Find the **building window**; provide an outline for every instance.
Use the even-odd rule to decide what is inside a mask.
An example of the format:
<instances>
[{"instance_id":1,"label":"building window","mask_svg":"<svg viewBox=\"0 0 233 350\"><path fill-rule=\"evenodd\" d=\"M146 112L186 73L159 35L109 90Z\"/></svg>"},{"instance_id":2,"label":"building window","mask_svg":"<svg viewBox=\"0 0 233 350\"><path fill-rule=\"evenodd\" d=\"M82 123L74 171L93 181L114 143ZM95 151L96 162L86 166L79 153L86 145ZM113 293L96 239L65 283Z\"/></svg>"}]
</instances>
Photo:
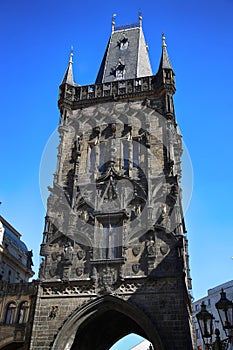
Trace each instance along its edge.
<instances>
[{"instance_id":1,"label":"building window","mask_svg":"<svg viewBox=\"0 0 233 350\"><path fill-rule=\"evenodd\" d=\"M96 157L96 149L95 147L91 149L90 158L90 172L93 173L94 173L95 169Z\"/></svg>"},{"instance_id":2,"label":"building window","mask_svg":"<svg viewBox=\"0 0 233 350\"><path fill-rule=\"evenodd\" d=\"M133 166L134 168L138 168L139 162L139 143L135 141L133 143Z\"/></svg>"},{"instance_id":3,"label":"building window","mask_svg":"<svg viewBox=\"0 0 233 350\"><path fill-rule=\"evenodd\" d=\"M195 330L196 335L196 339L200 339L200 330L198 329Z\"/></svg>"},{"instance_id":4,"label":"building window","mask_svg":"<svg viewBox=\"0 0 233 350\"><path fill-rule=\"evenodd\" d=\"M125 34L126 33L123 33L123 37L118 43L119 48L122 50L124 50L128 48L129 43L128 39Z\"/></svg>"},{"instance_id":5,"label":"building window","mask_svg":"<svg viewBox=\"0 0 233 350\"><path fill-rule=\"evenodd\" d=\"M101 143L100 144L100 150L99 148L100 155L99 166L99 170L100 172L104 172L105 170L105 158L106 144L107 143L103 142Z\"/></svg>"},{"instance_id":6,"label":"building window","mask_svg":"<svg viewBox=\"0 0 233 350\"><path fill-rule=\"evenodd\" d=\"M123 169L126 170L129 168L129 142L127 141L123 141L123 156L124 160Z\"/></svg>"},{"instance_id":7,"label":"building window","mask_svg":"<svg viewBox=\"0 0 233 350\"><path fill-rule=\"evenodd\" d=\"M25 301L21 303L19 307L18 316L18 323L23 324L21 323L26 323L27 321L28 306L28 302L26 301Z\"/></svg>"},{"instance_id":8,"label":"building window","mask_svg":"<svg viewBox=\"0 0 233 350\"><path fill-rule=\"evenodd\" d=\"M196 312L199 311L199 304L196 304L195 306L195 310Z\"/></svg>"},{"instance_id":9,"label":"building window","mask_svg":"<svg viewBox=\"0 0 233 350\"><path fill-rule=\"evenodd\" d=\"M12 302L8 304L6 311L5 320L5 324L13 324L15 320L16 306L16 304Z\"/></svg>"},{"instance_id":10,"label":"building window","mask_svg":"<svg viewBox=\"0 0 233 350\"><path fill-rule=\"evenodd\" d=\"M121 256L121 241L120 236L121 238L119 227L113 224L108 224L110 225L104 225L102 229L103 245L102 252L102 258L105 259L113 259L120 258Z\"/></svg>"}]
</instances>

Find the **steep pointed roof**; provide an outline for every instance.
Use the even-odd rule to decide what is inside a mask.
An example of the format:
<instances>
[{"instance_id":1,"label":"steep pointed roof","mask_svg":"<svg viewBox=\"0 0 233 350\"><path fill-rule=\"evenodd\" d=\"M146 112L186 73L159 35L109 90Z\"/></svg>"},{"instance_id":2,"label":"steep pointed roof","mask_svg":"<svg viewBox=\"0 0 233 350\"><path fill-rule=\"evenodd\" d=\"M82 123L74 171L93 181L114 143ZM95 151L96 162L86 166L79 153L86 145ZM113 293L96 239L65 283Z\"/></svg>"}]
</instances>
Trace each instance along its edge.
<instances>
[{"instance_id":1,"label":"steep pointed roof","mask_svg":"<svg viewBox=\"0 0 233 350\"><path fill-rule=\"evenodd\" d=\"M97 77L96 83L110 82L123 79L131 79L139 77L148 76L152 75L152 72L148 54L148 48L146 44L140 20L138 23L114 28L114 23L113 21L112 33L105 52Z\"/></svg>"},{"instance_id":2,"label":"steep pointed roof","mask_svg":"<svg viewBox=\"0 0 233 350\"><path fill-rule=\"evenodd\" d=\"M162 33L162 53L160 62L159 69L169 69L173 70L172 67L171 63L170 62L167 50L167 45L166 45L164 33Z\"/></svg>"},{"instance_id":3,"label":"steep pointed roof","mask_svg":"<svg viewBox=\"0 0 233 350\"><path fill-rule=\"evenodd\" d=\"M73 62L73 50L71 50L70 54L70 58L68 63L68 67L67 68L61 84L61 85L66 83L71 85L75 85L73 75L73 66L72 68Z\"/></svg>"}]
</instances>

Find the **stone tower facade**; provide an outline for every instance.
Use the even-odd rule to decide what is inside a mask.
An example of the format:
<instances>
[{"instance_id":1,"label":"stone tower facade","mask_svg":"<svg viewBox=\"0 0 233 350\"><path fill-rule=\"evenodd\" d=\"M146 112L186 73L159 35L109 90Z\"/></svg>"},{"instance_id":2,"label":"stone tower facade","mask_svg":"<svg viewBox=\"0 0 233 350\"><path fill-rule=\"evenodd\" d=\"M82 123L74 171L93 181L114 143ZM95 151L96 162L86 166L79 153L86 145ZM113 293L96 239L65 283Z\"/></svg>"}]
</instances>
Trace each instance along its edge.
<instances>
[{"instance_id":1,"label":"stone tower facade","mask_svg":"<svg viewBox=\"0 0 233 350\"><path fill-rule=\"evenodd\" d=\"M72 67L72 53L61 85L58 104L60 112L58 160L53 187L49 197L41 253L43 257L39 275L40 281L34 319L30 349L35 350L49 349L56 350L107 350L120 338L131 333L139 334L150 341L156 350L193 350L191 319L190 286L187 245L181 202L181 190L180 186L182 143L174 112L173 97L175 90L174 73L168 57L164 35L162 39L162 53L157 75L152 74L147 48L142 29L142 20L140 16L138 23L116 28L113 20L111 36L95 84L87 86L80 86L74 82Z\"/></svg>"}]
</instances>

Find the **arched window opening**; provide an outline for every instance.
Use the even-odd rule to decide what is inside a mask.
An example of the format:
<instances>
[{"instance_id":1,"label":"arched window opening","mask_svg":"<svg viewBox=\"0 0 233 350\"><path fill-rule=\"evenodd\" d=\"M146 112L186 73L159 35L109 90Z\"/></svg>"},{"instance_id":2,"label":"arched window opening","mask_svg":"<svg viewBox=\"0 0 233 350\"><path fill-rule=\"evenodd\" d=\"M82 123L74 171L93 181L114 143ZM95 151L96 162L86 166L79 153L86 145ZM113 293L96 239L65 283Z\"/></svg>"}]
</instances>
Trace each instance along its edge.
<instances>
[{"instance_id":1,"label":"arched window opening","mask_svg":"<svg viewBox=\"0 0 233 350\"><path fill-rule=\"evenodd\" d=\"M133 144L133 166L134 168L138 168L139 162L139 142L134 141Z\"/></svg>"},{"instance_id":2,"label":"arched window opening","mask_svg":"<svg viewBox=\"0 0 233 350\"><path fill-rule=\"evenodd\" d=\"M100 172L104 172L105 170L105 158L106 144L107 143L103 142L101 143L100 144L100 151L99 149L100 155L99 166L99 170Z\"/></svg>"},{"instance_id":3,"label":"arched window opening","mask_svg":"<svg viewBox=\"0 0 233 350\"><path fill-rule=\"evenodd\" d=\"M20 324L25 323L27 322L28 306L28 302L26 301L24 302L22 302L19 307L18 314L18 323Z\"/></svg>"},{"instance_id":4,"label":"arched window opening","mask_svg":"<svg viewBox=\"0 0 233 350\"><path fill-rule=\"evenodd\" d=\"M16 304L14 302L10 302L12 303L9 303L6 309L5 322L5 324L13 324L15 321L16 308Z\"/></svg>"},{"instance_id":5,"label":"arched window opening","mask_svg":"<svg viewBox=\"0 0 233 350\"><path fill-rule=\"evenodd\" d=\"M124 160L123 169L126 170L129 168L129 142L127 141L123 141L123 158Z\"/></svg>"},{"instance_id":6,"label":"arched window opening","mask_svg":"<svg viewBox=\"0 0 233 350\"><path fill-rule=\"evenodd\" d=\"M117 225L113 224L106 224L108 225L103 225L102 230L103 241L104 243L102 258L105 259L113 259L120 258L121 256L121 244L122 246L121 239L120 229Z\"/></svg>"},{"instance_id":7,"label":"arched window opening","mask_svg":"<svg viewBox=\"0 0 233 350\"><path fill-rule=\"evenodd\" d=\"M151 343L146 339L134 333L131 333L117 341L110 349L111 350L129 350L127 349L134 350L154 350L154 349Z\"/></svg>"},{"instance_id":8,"label":"arched window opening","mask_svg":"<svg viewBox=\"0 0 233 350\"><path fill-rule=\"evenodd\" d=\"M95 169L96 157L96 149L95 147L91 149L90 158L90 172L93 173L94 173Z\"/></svg>"}]
</instances>

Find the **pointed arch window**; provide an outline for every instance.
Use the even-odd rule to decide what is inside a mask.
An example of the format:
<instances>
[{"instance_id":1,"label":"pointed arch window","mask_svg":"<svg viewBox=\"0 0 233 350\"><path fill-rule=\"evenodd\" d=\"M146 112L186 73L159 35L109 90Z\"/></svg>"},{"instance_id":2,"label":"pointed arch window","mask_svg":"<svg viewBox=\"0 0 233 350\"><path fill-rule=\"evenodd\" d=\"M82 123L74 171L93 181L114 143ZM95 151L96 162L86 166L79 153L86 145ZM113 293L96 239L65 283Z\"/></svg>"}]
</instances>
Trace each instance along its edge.
<instances>
[{"instance_id":1,"label":"pointed arch window","mask_svg":"<svg viewBox=\"0 0 233 350\"><path fill-rule=\"evenodd\" d=\"M121 256L121 244L122 246L121 239L120 228L115 224L104 224L102 228L103 241L104 243L102 257L104 259L113 259L120 258Z\"/></svg>"},{"instance_id":2,"label":"pointed arch window","mask_svg":"<svg viewBox=\"0 0 233 350\"><path fill-rule=\"evenodd\" d=\"M100 144L100 155L99 166L99 170L100 172L104 172L105 168L105 153L106 147L104 142L103 142L101 143Z\"/></svg>"},{"instance_id":3,"label":"pointed arch window","mask_svg":"<svg viewBox=\"0 0 233 350\"><path fill-rule=\"evenodd\" d=\"M15 322L16 308L16 304L14 302L10 302L7 306L6 310L5 319L5 324L13 324Z\"/></svg>"},{"instance_id":4,"label":"pointed arch window","mask_svg":"<svg viewBox=\"0 0 233 350\"><path fill-rule=\"evenodd\" d=\"M27 322L28 314L28 307L29 309L28 303L29 302L25 301L21 303L19 307L18 314L18 323L20 324L25 323Z\"/></svg>"},{"instance_id":5,"label":"pointed arch window","mask_svg":"<svg viewBox=\"0 0 233 350\"><path fill-rule=\"evenodd\" d=\"M127 141L123 141L123 158L124 160L123 169L126 170L129 168L129 142Z\"/></svg>"},{"instance_id":6,"label":"pointed arch window","mask_svg":"<svg viewBox=\"0 0 233 350\"><path fill-rule=\"evenodd\" d=\"M90 160L90 172L93 173L94 173L95 169L96 157L96 149L94 146L92 149L91 147Z\"/></svg>"},{"instance_id":7,"label":"pointed arch window","mask_svg":"<svg viewBox=\"0 0 233 350\"><path fill-rule=\"evenodd\" d=\"M117 79L122 79L124 78L125 70L125 66L120 60L117 66L115 71L115 75Z\"/></svg>"},{"instance_id":8,"label":"pointed arch window","mask_svg":"<svg viewBox=\"0 0 233 350\"><path fill-rule=\"evenodd\" d=\"M139 142L135 141L133 141L133 166L134 168L138 168L139 162Z\"/></svg>"}]
</instances>

